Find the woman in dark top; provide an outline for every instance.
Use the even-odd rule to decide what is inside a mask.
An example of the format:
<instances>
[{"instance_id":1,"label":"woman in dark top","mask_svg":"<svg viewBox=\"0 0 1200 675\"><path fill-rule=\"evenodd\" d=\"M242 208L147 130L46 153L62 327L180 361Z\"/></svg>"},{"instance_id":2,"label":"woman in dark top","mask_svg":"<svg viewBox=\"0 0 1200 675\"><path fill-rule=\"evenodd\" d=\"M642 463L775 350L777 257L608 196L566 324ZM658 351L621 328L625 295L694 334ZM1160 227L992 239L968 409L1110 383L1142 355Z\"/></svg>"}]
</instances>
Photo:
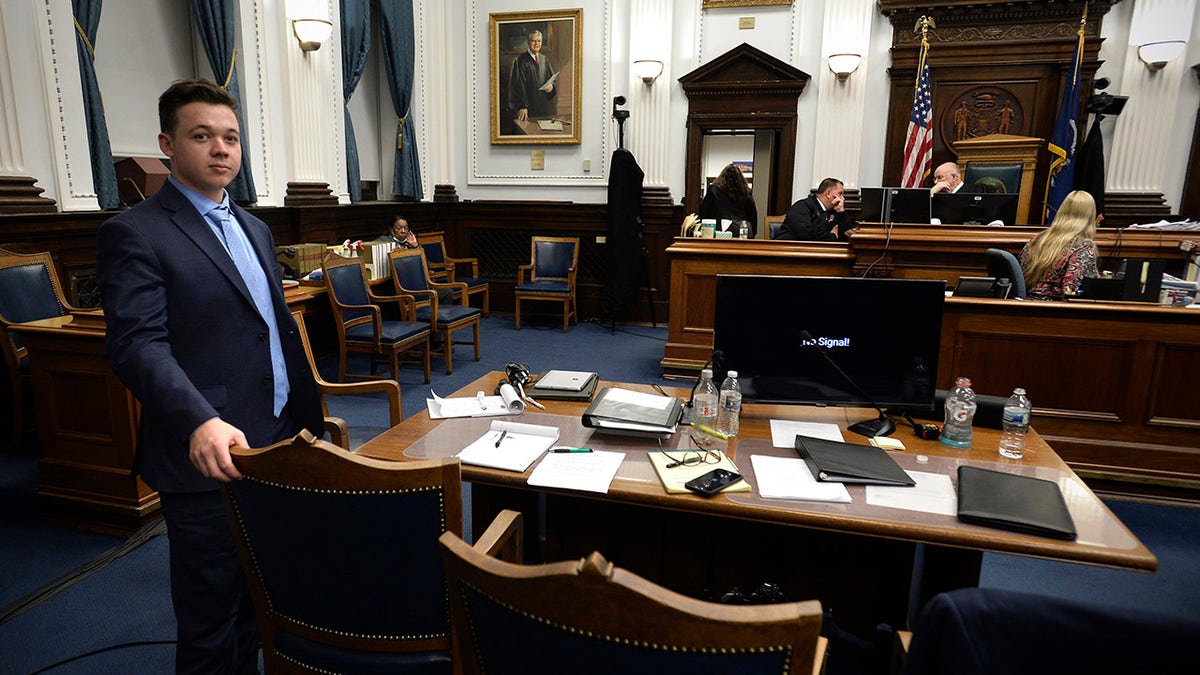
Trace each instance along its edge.
<instances>
[{"instance_id":1,"label":"woman in dark top","mask_svg":"<svg viewBox=\"0 0 1200 675\"><path fill-rule=\"evenodd\" d=\"M745 220L749 225L749 238L755 238L757 221L757 212L750 189L741 170L735 165L731 163L724 168L711 184L700 205L699 212L699 219L713 219L717 221L716 226L717 231L722 231L725 219L729 221L728 229L736 239L738 234L735 223L740 220Z\"/></svg>"},{"instance_id":2,"label":"woman in dark top","mask_svg":"<svg viewBox=\"0 0 1200 675\"><path fill-rule=\"evenodd\" d=\"M1078 294L1083 279L1097 277L1097 249L1093 240L1096 233L1096 211L1094 199L1087 191L1078 190L1067 194L1050 227L1043 231L1023 248L1019 257L1030 299L1058 300Z\"/></svg>"}]
</instances>

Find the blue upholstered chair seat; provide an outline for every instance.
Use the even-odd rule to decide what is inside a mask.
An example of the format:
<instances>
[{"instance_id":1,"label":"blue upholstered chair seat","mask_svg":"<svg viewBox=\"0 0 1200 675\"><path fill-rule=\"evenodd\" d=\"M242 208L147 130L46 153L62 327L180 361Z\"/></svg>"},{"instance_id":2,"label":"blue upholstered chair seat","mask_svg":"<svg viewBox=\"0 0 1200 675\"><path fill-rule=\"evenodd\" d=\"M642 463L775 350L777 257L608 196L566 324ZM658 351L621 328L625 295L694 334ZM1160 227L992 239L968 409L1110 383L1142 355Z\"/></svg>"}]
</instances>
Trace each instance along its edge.
<instances>
[{"instance_id":1,"label":"blue upholstered chair seat","mask_svg":"<svg viewBox=\"0 0 1200 675\"><path fill-rule=\"evenodd\" d=\"M455 283L465 283L470 288L474 288L487 285L488 283L487 279L475 277L463 277L455 276Z\"/></svg>"},{"instance_id":2,"label":"blue upholstered chair seat","mask_svg":"<svg viewBox=\"0 0 1200 675\"><path fill-rule=\"evenodd\" d=\"M438 324L452 324L481 315L481 310L473 307L458 305L450 305L446 306L440 305L438 312ZM418 321L431 322L432 314L431 306L427 305L417 309L415 314Z\"/></svg>"},{"instance_id":3,"label":"blue upholstered chair seat","mask_svg":"<svg viewBox=\"0 0 1200 675\"><path fill-rule=\"evenodd\" d=\"M571 290L569 285L566 281L544 280L538 280L522 284L514 287L514 292L555 294L568 295Z\"/></svg>"},{"instance_id":4,"label":"blue upholstered chair seat","mask_svg":"<svg viewBox=\"0 0 1200 675\"><path fill-rule=\"evenodd\" d=\"M428 324L416 322L400 321L381 321L382 328L380 340L383 344L395 344L429 332ZM364 324L346 329L346 341L361 342L374 342L374 332L372 324Z\"/></svg>"},{"instance_id":5,"label":"blue upholstered chair seat","mask_svg":"<svg viewBox=\"0 0 1200 675\"><path fill-rule=\"evenodd\" d=\"M420 653L370 652L340 648L310 641L295 635L281 631L276 635L275 650L281 658L298 663L316 672L353 673L357 675L389 675L403 672L407 675L449 675L452 671L452 658L449 650Z\"/></svg>"}]
</instances>

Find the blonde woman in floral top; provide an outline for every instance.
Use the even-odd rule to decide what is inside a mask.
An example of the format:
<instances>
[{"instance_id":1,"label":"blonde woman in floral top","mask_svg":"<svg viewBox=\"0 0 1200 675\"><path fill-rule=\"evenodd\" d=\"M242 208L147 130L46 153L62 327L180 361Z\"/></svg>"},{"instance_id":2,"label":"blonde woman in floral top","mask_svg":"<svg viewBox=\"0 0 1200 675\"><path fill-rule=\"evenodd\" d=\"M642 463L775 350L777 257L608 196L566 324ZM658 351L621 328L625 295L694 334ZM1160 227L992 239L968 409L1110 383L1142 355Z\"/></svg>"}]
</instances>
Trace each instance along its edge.
<instances>
[{"instance_id":1,"label":"blonde woman in floral top","mask_svg":"<svg viewBox=\"0 0 1200 675\"><path fill-rule=\"evenodd\" d=\"M1025 246L1019 257L1030 299L1057 300L1078 294L1084 278L1097 278L1097 249L1093 240L1096 232L1096 212L1094 199L1087 191L1076 190L1068 194L1062 203L1051 225Z\"/></svg>"}]
</instances>

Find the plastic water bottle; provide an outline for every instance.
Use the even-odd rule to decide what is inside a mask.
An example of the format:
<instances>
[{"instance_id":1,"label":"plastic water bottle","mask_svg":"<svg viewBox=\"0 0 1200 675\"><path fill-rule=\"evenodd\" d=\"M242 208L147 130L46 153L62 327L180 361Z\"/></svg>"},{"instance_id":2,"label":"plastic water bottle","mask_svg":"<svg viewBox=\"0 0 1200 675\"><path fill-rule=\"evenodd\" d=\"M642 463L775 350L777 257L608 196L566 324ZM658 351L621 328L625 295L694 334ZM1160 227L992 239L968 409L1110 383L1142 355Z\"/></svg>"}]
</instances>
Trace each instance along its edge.
<instances>
[{"instance_id":1,"label":"plastic water bottle","mask_svg":"<svg viewBox=\"0 0 1200 675\"><path fill-rule=\"evenodd\" d=\"M738 239L749 239L749 225L747 221L743 220L740 223L738 231Z\"/></svg>"},{"instance_id":2,"label":"plastic water bottle","mask_svg":"<svg viewBox=\"0 0 1200 675\"><path fill-rule=\"evenodd\" d=\"M737 436L739 429L739 422L742 394L736 370L729 370L726 378L721 386L718 411L717 430L730 437Z\"/></svg>"},{"instance_id":3,"label":"plastic water bottle","mask_svg":"<svg viewBox=\"0 0 1200 675\"><path fill-rule=\"evenodd\" d=\"M718 392L712 380L712 369L704 368L701 373L695 392L692 405L695 413L691 435L698 445L705 446L711 442L713 437L701 428L717 429L718 405Z\"/></svg>"},{"instance_id":4,"label":"plastic water bottle","mask_svg":"<svg viewBox=\"0 0 1200 675\"><path fill-rule=\"evenodd\" d=\"M977 407L975 394L971 388L970 378L958 377L954 388L945 399L945 419L940 439L941 443L958 448L966 448L971 446L972 438L972 421Z\"/></svg>"},{"instance_id":5,"label":"plastic water bottle","mask_svg":"<svg viewBox=\"0 0 1200 675\"><path fill-rule=\"evenodd\" d=\"M1002 435L999 444L999 453L1004 457L1012 459L1022 459L1024 450L1026 433L1029 427L1032 407L1024 389L1019 387L1014 389L1013 393L1004 406L1002 419L1003 427Z\"/></svg>"}]
</instances>

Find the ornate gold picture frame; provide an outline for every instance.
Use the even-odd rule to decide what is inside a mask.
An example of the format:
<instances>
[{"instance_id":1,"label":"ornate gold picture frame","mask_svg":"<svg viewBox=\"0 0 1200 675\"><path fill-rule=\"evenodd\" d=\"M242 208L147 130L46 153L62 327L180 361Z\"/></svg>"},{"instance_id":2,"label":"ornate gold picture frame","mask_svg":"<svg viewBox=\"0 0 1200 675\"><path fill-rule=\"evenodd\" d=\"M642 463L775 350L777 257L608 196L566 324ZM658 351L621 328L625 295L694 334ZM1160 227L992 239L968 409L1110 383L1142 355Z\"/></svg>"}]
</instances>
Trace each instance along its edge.
<instances>
[{"instance_id":1,"label":"ornate gold picture frame","mask_svg":"<svg viewBox=\"0 0 1200 675\"><path fill-rule=\"evenodd\" d=\"M702 5L702 9L735 7L770 6L779 5L792 5L794 0L703 0Z\"/></svg>"},{"instance_id":2,"label":"ornate gold picture frame","mask_svg":"<svg viewBox=\"0 0 1200 675\"><path fill-rule=\"evenodd\" d=\"M498 145L581 144L582 8L489 14L490 110L491 144Z\"/></svg>"}]
</instances>

